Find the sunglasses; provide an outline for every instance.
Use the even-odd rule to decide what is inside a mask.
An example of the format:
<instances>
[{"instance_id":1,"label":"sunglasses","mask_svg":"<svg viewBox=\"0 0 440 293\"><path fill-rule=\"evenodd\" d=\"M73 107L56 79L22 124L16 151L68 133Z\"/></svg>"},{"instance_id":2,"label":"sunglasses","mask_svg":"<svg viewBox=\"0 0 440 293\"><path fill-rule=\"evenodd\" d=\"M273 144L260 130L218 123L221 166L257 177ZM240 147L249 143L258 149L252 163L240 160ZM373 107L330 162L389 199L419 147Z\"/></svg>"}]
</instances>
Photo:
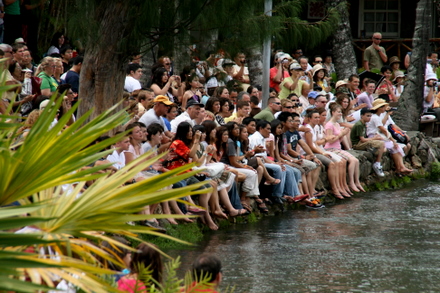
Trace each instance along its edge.
<instances>
[{"instance_id":1,"label":"sunglasses","mask_svg":"<svg viewBox=\"0 0 440 293\"><path fill-rule=\"evenodd\" d=\"M281 105L281 103L279 102L273 102L273 104Z\"/></svg>"},{"instance_id":2,"label":"sunglasses","mask_svg":"<svg viewBox=\"0 0 440 293\"><path fill-rule=\"evenodd\" d=\"M285 106L284 108L288 109L292 109L294 107L292 106Z\"/></svg>"}]
</instances>

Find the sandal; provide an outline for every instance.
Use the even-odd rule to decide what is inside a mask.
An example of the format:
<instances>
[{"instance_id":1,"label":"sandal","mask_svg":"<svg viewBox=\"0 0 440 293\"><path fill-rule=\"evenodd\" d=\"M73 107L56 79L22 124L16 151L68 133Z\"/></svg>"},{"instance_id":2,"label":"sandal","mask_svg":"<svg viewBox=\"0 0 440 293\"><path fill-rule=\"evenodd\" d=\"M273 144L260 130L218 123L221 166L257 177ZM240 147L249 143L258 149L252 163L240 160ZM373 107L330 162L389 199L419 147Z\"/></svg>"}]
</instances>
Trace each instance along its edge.
<instances>
[{"instance_id":1,"label":"sandal","mask_svg":"<svg viewBox=\"0 0 440 293\"><path fill-rule=\"evenodd\" d=\"M242 204L243 209L245 209L250 213L252 213L252 210L251 205L250 207L247 203L243 203L242 201L241 206Z\"/></svg>"},{"instance_id":2,"label":"sandal","mask_svg":"<svg viewBox=\"0 0 440 293\"><path fill-rule=\"evenodd\" d=\"M268 198L263 198L264 203L265 201L266 206L269 205L273 205L273 202Z\"/></svg>"},{"instance_id":3,"label":"sandal","mask_svg":"<svg viewBox=\"0 0 440 293\"><path fill-rule=\"evenodd\" d=\"M281 180L279 179L273 178L273 179L269 181L266 181L265 180L264 185L277 185L281 183Z\"/></svg>"},{"instance_id":4,"label":"sandal","mask_svg":"<svg viewBox=\"0 0 440 293\"><path fill-rule=\"evenodd\" d=\"M257 199L254 199L257 204L258 210L259 208L260 212L264 213L268 213L269 211L266 205L263 201L263 200L259 198L255 198Z\"/></svg>"}]
</instances>

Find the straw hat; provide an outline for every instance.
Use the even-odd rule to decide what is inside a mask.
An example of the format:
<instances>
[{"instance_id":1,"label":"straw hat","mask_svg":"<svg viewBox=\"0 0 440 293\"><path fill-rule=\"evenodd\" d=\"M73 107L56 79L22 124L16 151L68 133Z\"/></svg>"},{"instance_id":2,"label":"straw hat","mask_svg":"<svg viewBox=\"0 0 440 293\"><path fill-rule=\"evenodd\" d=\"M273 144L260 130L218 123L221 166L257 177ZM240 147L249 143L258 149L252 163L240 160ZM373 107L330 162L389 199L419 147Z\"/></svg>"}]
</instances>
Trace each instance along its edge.
<instances>
[{"instance_id":1,"label":"straw hat","mask_svg":"<svg viewBox=\"0 0 440 293\"><path fill-rule=\"evenodd\" d=\"M394 56L389 59L389 63L390 67L393 63L401 63L400 59L396 56Z\"/></svg>"},{"instance_id":2,"label":"straw hat","mask_svg":"<svg viewBox=\"0 0 440 293\"><path fill-rule=\"evenodd\" d=\"M377 99L373 101L373 107L371 107L371 110L375 110L383 106L388 106L389 104L383 99Z\"/></svg>"},{"instance_id":3,"label":"straw hat","mask_svg":"<svg viewBox=\"0 0 440 293\"><path fill-rule=\"evenodd\" d=\"M321 70L324 70L325 73L327 73L327 69L325 68L320 64L315 64L317 65L313 66L312 70L312 74L314 77L316 73Z\"/></svg>"},{"instance_id":4,"label":"straw hat","mask_svg":"<svg viewBox=\"0 0 440 293\"><path fill-rule=\"evenodd\" d=\"M396 81L397 78L401 77L405 77L405 74L401 71L396 71L394 72L395 78L394 76L393 82Z\"/></svg>"},{"instance_id":5,"label":"straw hat","mask_svg":"<svg viewBox=\"0 0 440 293\"><path fill-rule=\"evenodd\" d=\"M348 83L348 81L346 80L341 80L337 81L335 88L335 89L339 89L337 88L343 85L347 85Z\"/></svg>"}]
</instances>

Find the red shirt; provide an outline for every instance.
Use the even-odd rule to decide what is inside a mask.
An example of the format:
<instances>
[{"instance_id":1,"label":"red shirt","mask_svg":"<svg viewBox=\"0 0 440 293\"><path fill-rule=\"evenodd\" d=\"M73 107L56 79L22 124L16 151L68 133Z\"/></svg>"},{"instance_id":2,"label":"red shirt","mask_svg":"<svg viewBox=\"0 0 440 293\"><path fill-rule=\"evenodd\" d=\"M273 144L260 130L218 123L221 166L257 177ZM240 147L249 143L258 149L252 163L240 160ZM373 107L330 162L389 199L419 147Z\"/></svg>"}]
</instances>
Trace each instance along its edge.
<instances>
[{"instance_id":1,"label":"red shirt","mask_svg":"<svg viewBox=\"0 0 440 293\"><path fill-rule=\"evenodd\" d=\"M275 89L278 92L280 92L279 84L286 78L290 76L288 70L284 69L283 74L285 76L281 77L281 82L279 83L273 81L273 78L277 75L278 71L278 68L276 67L272 67L270 70L270 76L269 85L270 87Z\"/></svg>"},{"instance_id":2,"label":"red shirt","mask_svg":"<svg viewBox=\"0 0 440 293\"><path fill-rule=\"evenodd\" d=\"M189 159L190 149L186 146L184 142L180 140L176 140L174 141L173 141L169 148L169 153L164 167L170 170L180 167L189 163Z\"/></svg>"}]
</instances>

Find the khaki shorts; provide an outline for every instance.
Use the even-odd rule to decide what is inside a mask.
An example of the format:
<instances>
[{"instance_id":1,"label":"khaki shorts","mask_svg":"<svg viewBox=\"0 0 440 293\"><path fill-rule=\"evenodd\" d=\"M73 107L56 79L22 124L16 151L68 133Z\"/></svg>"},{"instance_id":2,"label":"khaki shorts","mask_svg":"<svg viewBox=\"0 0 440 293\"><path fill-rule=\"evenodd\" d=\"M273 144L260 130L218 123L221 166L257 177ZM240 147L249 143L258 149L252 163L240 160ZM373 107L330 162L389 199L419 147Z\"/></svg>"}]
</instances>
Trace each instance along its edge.
<instances>
[{"instance_id":1,"label":"khaki shorts","mask_svg":"<svg viewBox=\"0 0 440 293\"><path fill-rule=\"evenodd\" d=\"M376 152L375 152L376 154L381 147L382 149L384 145L384 141L376 140L369 140L371 141L361 142L357 143L359 144L353 145L353 149L356 150L365 150L368 148L376 148Z\"/></svg>"}]
</instances>

